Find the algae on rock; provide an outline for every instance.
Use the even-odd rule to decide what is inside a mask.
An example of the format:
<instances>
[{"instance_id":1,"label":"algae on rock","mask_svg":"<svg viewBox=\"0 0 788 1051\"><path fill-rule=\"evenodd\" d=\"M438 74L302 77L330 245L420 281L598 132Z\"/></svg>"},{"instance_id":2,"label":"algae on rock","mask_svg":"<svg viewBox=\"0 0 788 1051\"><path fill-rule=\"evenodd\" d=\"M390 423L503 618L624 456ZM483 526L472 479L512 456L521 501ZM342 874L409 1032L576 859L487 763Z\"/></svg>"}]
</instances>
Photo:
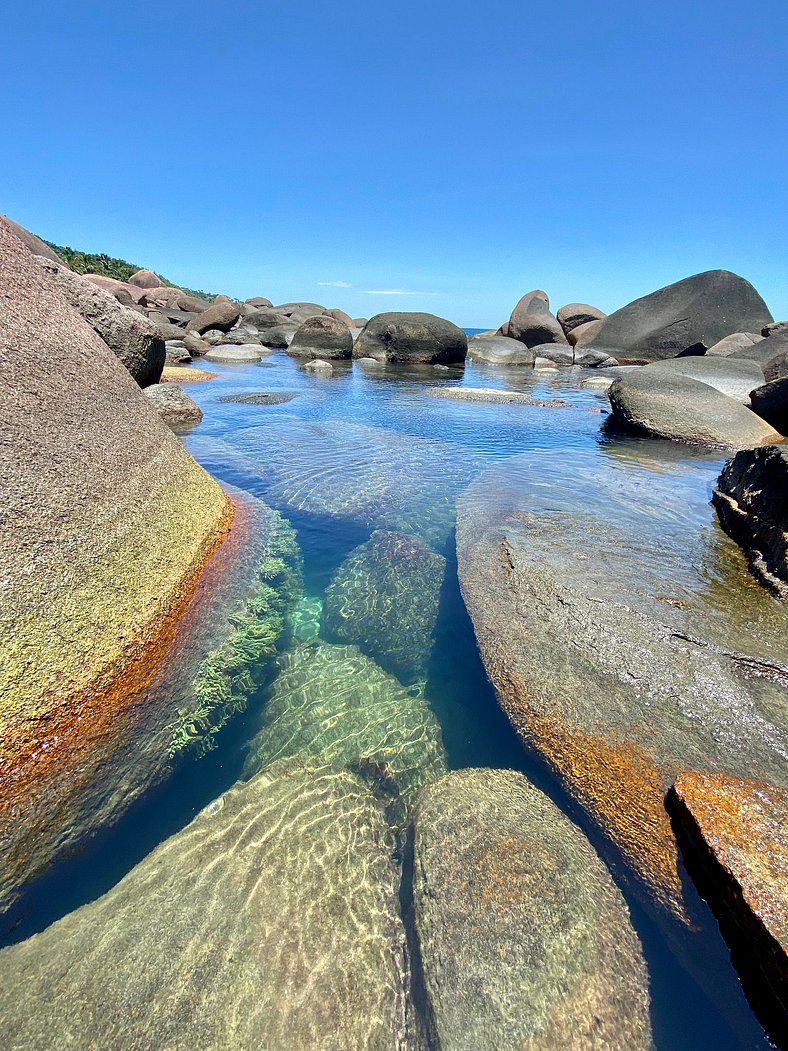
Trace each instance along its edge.
<instances>
[{"instance_id":1,"label":"algae on rock","mask_svg":"<svg viewBox=\"0 0 788 1051\"><path fill-rule=\"evenodd\" d=\"M178 719L172 729L170 754L174 755L185 749L193 749L201 756L214 747L216 734L238 712L244 710L251 694L262 684L269 665L287 631L287 617L301 593L302 583L301 557L293 528L278 514L268 544L268 555L258 568L258 586L243 610L230 618L232 633L220 646L205 658L193 681L194 705L178 709Z\"/></svg>"},{"instance_id":2,"label":"algae on rock","mask_svg":"<svg viewBox=\"0 0 788 1051\"><path fill-rule=\"evenodd\" d=\"M400 532L375 530L367 542L356 548L338 569L326 591L322 619L324 635L332 641L357 644L383 667L407 684L425 678L438 611L439 594L445 571L445 558L431 551L417 539Z\"/></svg>"},{"instance_id":3,"label":"algae on rock","mask_svg":"<svg viewBox=\"0 0 788 1051\"><path fill-rule=\"evenodd\" d=\"M398 822L402 823L418 788L445 772L445 756L438 721L424 698L402 686L354 646L334 646L317 639L283 655L265 710L263 726L253 741L245 769L248 776L284 756L310 756L358 771L373 782L387 799Z\"/></svg>"}]
</instances>

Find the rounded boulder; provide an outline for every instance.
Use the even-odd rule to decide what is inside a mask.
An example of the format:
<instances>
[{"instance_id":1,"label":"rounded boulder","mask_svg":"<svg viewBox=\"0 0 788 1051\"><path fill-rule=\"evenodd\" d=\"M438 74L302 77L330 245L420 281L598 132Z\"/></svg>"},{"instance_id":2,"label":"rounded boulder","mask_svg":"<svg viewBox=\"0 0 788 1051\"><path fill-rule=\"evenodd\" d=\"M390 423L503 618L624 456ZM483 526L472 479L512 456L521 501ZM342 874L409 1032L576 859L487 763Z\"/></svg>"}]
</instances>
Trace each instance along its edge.
<instances>
[{"instance_id":1,"label":"rounded boulder","mask_svg":"<svg viewBox=\"0 0 788 1051\"><path fill-rule=\"evenodd\" d=\"M297 329L288 349L288 353L294 356L324 360L339 359L350 359L353 351L353 340L350 330L345 323L331 316L316 316L307 320Z\"/></svg>"},{"instance_id":2,"label":"rounded boulder","mask_svg":"<svg viewBox=\"0 0 788 1051\"><path fill-rule=\"evenodd\" d=\"M464 362L467 354L468 344L466 333L447 320L428 313L416 312L385 312L372 317L357 339L353 351L353 357L371 357L383 362L402 363L452 364Z\"/></svg>"}]
</instances>

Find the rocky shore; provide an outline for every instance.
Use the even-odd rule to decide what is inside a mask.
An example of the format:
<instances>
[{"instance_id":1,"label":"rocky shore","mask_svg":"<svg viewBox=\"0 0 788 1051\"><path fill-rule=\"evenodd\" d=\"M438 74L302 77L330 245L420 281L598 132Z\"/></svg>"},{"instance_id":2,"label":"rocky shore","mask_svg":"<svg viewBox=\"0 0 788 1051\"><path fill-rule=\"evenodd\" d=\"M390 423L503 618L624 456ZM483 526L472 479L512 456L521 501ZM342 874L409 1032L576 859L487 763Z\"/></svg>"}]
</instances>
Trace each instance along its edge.
<instances>
[{"instance_id":1,"label":"rocky shore","mask_svg":"<svg viewBox=\"0 0 788 1051\"><path fill-rule=\"evenodd\" d=\"M367 319L316 303L197 296L142 268L125 280L72 270L45 241L0 218L0 535L5 555L0 584L0 916L9 916L33 885L176 771L208 754L244 711L250 730L236 782L100 896L0 953L0 1028L13 1051L68 1046L466 1051L652 1048L650 970L624 895L638 901L697 968L698 893L709 904L753 1007L777 1046L788 1047L788 658L782 605L788 595L788 333L747 280L723 270L688 277L608 314L582 301L552 311L546 291L527 291L498 329L474 335L431 313L386 312ZM453 714L434 708L435 654L450 581L457 585L512 742L545 766L577 823L520 771L454 767L447 737ZM468 439L471 427L539 418L588 429L600 441L594 463L543 447L497 457ZM331 389L362 374L367 388L396 383L400 429L333 411ZM682 473L693 456L715 459L714 513L702 538L681 508ZM302 549L320 528L336 538L317 599L305 583ZM286 427L212 426L211 412L291 413ZM282 362L296 382L270 390L223 386L227 375L265 374ZM418 423L425 414L453 413L451 440L433 441ZM678 495L650 491L649 474L673 477ZM525 381L569 377L553 398ZM307 394L323 407L313 416L297 413ZM677 550L698 573L672 573ZM194 459L223 469L224 486Z\"/></svg>"}]
</instances>

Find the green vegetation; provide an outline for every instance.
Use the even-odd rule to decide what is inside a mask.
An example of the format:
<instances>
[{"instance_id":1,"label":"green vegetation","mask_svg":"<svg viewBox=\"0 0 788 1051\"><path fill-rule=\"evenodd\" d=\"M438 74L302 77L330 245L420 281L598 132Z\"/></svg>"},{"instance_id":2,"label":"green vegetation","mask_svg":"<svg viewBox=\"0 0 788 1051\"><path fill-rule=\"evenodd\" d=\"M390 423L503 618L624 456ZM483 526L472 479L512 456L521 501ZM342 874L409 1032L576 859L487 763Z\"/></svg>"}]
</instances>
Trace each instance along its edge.
<instances>
[{"instance_id":1,"label":"green vegetation","mask_svg":"<svg viewBox=\"0 0 788 1051\"><path fill-rule=\"evenodd\" d=\"M69 267L77 273L84 274L90 273L104 276L127 282L129 277L144 267L101 253L89 253L45 241ZM163 286L180 288L188 294L211 301L216 298L217 293L210 293L177 285L162 277Z\"/></svg>"},{"instance_id":2,"label":"green vegetation","mask_svg":"<svg viewBox=\"0 0 788 1051\"><path fill-rule=\"evenodd\" d=\"M172 730L170 756L189 748L201 757L215 746L215 736L233 715L245 709L249 696L262 685L270 662L287 633L289 615L302 590L301 557L293 529L280 515L268 546L268 556L258 569L258 587L243 611L230 618L235 631L203 661L194 681L194 705L190 708L178 709L178 719Z\"/></svg>"}]
</instances>

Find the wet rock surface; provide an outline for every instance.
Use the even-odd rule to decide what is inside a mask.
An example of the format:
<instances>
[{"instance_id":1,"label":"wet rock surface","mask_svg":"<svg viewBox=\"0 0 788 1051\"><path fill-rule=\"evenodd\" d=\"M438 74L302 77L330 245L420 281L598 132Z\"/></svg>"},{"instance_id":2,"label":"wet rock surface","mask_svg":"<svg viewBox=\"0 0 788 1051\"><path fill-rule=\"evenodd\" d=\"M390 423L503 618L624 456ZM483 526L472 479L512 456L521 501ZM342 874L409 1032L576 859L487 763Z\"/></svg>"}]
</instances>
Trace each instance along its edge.
<instances>
[{"instance_id":1,"label":"wet rock surface","mask_svg":"<svg viewBox=\"0 0 788 1051\"><path fill-rule=\"evenodd\" d=\"M216 1049L366 1048L395 1049L405 1037L405 940L398 907L392 835L370 787L350 772L294 760L275 764L248 783L229 790L182 831L159 847L105 896L60 920L45 932L0 953L0 1012L4 1047L10 1051L49 1051L54 1046Z\"/></svg>"},{"instance_id":2,"label":"wet rock surface","mask_svg":"<svg viewBox=\"0 0 788 1051\"><path fill-rule=\"evenodd\" d=\"M375 786L391 817L402 825L420 787L445 772L445 760L439 725L424 697L406 689L354 646L337 646L315 639L281 657L278 674L266 702L262 728L252 742L244 770L248 777L280 758L295 756L309 757L363 773Z\"/></svg>"},{"instance_id":3,"label":"wet rock surface","mask_svg":"<svg viewBox=\"0 0 788 1051\"><path fill-rule=\"evenodd\" d=\"M632 1051L651 1047L646 967L624 900L583 834L540 792L520 775L507 770L455 770L421 792L414 819L414 914L430 1024L436 1048L511 1051L564 1048Z\"/></svg>"},{"instance_id":4,"label":"wet rock surface","mask_svg":"<svg viewBox=\"0 0 788 1051\"><path fill-rule=\"evenodd\" d=\"M637 468L579 467L573 480L564 469L559 485L538 484L550 475L550 456L542 451L536 475L529 457L515 457L481 475L459 502L457 540L460 583L483 660L503 708L524 742L543 756L637 876L636 890L679 917L684 911L675 842L662 801L676 774L684 770L712 771L785 784L788 768L788 677L781 605L751 584L733 544L688 541L684 528L686 497L677 471L674 495L652 495ZM584 552L587 537L593 537L593 556Z\"/></svg>"},{"instance_id":5,"label":"wet rock surface","mask_svg":"<svg viewBox=\"0 0 788 1051\"><path fill-rule=\"evenodd\" d=\"M445 559L432 551L416 538L399 532L375 530L367 542L355 549L335 573L325 593L322 623L325 636L334 641L356 643L382 666L407 684L426 676L438 610L439 594L445 571Z\"/></svg>"},{"instance_id":6,"label":"wet rock surface","mask_svg":"<svg viewBox=\"0 0 788 1051\"><path fill-rule=\"evenodd\" d=\"M299 392L287 391L264 391L262 392L253 392L242 394L224 396L218 399L222 403L231 403L261 406L272 406L287 403L298 397Z\"/></svg>"},{"instance_id":7,"label":"wet rock surface","mask_svg":"<svg viewBox=\"0 0 788 1051\"><path fill-rule=\"evenodd\" d=\"M740 452L726 464L713 492L713 501L723 527L745 550L752 570L760 581L783 598L788 598L788 446L781 445Z\"/></svg>"},{"instance_id":8,"label":"wet rock surface","mask_svg":"<svg viewBox=\"0 0 788 1051\"><path fill-rule=\"evenodd\" d=\"M751 1003L779 1048L788 1045L788 791L762 782L711 775L690 774L679 776L667 800L688 870L717 917Z\"/></svg>"},{"instance_id":9,"label":"wet rock surface","mask_svg":"<svg viewBox=\"0 0 788 1051\"><path fill-rule=\"evenodd\" d=\"M545 400L523 392L497 390L485 388L457 387L439 387L427 388L423 391L427 396L465 402L500 404L521 404L539 407L556 408L566 407L568 403L559 399Z\"/></svg>"}]
</instances>

